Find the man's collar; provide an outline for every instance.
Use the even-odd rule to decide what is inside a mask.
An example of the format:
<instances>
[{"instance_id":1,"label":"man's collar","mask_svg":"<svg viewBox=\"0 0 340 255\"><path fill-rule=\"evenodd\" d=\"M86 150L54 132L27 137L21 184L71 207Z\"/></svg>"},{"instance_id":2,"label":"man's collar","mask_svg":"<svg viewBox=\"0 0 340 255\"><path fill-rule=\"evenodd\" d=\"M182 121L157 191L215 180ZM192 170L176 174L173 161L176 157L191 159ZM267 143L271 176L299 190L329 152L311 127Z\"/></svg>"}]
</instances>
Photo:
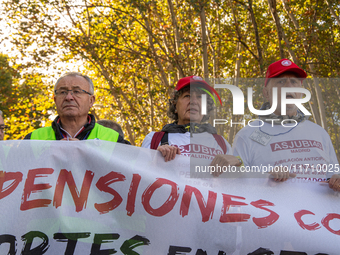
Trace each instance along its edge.
<instances>
[{"instance_id":1,"label":"man's collar","mask_svg":"<svg viewBox=\"0 0 340 255\"><path fill-rule=\"evenodd\" d=\"M262 121L270 123L274 123L276 125L281 125L281 122L286 119L285 123L295 123L295 121L300 122L301 122L308 119L308 116L306 116L299 110L297 110L297 114L295 116L281 115L277 115L273 113L268 115L260 116L259 117ZM268 101L261 106L261 110L266 110L270 109L270 104Z\"/></svg>"},{"instance_id":2,"label":"man's collar","mask_svg":"<svg viewBox=\"0 0 340 255\"><path fill-rule=\"evenodd\" d=\"M58 115L55 121L57 125L58 125L62 135L65 138L74 138L76 137L91 124L92 120L92 118L90 114L89 114L87 118L88 121L87 122L84 126L82 126L78 132L73 137L62 127L62 123L60 118Z\"/></svg>"},{"instance_id":3,"label":"man's collar","mask_svg":"<svg viewBox=\"0 0 340 255\"><path fill-rule=\"evenodd\" d=\"M87 117L87 121L88 120L86 124L83 126L85 127L90 124L91 124L92 119L90 113ZM61 120L59 116L57 116L56 120L55 120L57 124L61 127L62 127L62 125Z\"/></svg>"}]
</instances>

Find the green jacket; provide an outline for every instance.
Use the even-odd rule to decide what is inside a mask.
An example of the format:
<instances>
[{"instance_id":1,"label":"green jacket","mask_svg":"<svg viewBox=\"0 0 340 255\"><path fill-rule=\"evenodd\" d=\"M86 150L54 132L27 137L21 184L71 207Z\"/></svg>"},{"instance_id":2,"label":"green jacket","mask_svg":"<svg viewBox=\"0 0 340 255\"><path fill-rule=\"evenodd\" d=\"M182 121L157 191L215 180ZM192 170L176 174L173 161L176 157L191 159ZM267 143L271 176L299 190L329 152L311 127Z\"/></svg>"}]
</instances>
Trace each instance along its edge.
<instances>
[{"instance_id":1,"label":"green jacket","mask_svg":"<svg viewBox=\"0 0 340 255\"><path fill-rule=\"evenodd\" d=\"M96 139L114 142L118 142L119 133L109 128L104 127L96 123L91 131L89 131L90 133L86 139ZM55 132L51 126L49 127L40 128L32 132L30 139L33 140L57 140Z\"/></svg>"}]
</instances>

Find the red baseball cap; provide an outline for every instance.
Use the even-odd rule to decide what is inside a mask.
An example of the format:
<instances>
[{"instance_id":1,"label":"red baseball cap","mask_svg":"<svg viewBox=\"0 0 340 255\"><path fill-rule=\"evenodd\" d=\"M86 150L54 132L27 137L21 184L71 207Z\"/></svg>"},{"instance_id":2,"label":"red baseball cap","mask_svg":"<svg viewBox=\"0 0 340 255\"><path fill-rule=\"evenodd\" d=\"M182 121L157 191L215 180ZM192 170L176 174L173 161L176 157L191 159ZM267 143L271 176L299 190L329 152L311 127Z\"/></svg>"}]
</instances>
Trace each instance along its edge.
<instances>
[{"instance_id":1,"label":"red baseball cap","mask_svg":"<svg viewBox=\"0 0 340 255\"><path fill-rule=\"evenodd\" d=\"M202 77L196 76L192 75L194 76L185 77L180 79L177 83L175 90L178 91L190 85L198 85L203 88L204 88L210 92L215 94L218 98L222 106L222 104L221 100L218 94L213 87L210 86Z\"/></svg>"},{"instance_id":2,"label":"red baseball cap","mask_svg":"<svg viewBox=\"0 0 340 255\"><path fill-rule=\"evenodd\" d=\"M266 73L265 86L267 85L269 78L273 78L276 77L285 72L292 72L298 75L299 78L301 78L305 79L307 76L306 72L291 61L287 59L282 59L280 60L275 62L270 65L269 66Z\"/></svg>"}]
</instances>

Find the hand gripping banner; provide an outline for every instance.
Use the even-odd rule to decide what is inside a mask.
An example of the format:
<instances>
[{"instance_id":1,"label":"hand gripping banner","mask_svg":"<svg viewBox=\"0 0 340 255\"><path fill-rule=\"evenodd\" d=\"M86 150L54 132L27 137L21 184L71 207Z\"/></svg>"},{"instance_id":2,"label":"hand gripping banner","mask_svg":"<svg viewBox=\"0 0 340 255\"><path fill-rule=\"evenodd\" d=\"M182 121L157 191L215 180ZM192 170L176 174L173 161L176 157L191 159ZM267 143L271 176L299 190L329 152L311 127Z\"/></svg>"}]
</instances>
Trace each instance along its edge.
<instances>
[{"instance_id":1,"label":"hand gripping banner","mask_svg":"<svg viewBox=\"0 0 340 255\"><path fill-rule=\"evenodd\" d=\"M75 142L59 141L4 141L0 143L0 254L44 254L48 255L75 254L131 254L158 255L193 254L197 255L250 254L339 254L340 240L340 195L319 182L297 179L292 179L283 183L277 183L267 178L212 178L198 179L190 178L190 157L178 156L172 162L165 162L158 151L102 141L91 140Z\"/></svg>"}]
</instances>

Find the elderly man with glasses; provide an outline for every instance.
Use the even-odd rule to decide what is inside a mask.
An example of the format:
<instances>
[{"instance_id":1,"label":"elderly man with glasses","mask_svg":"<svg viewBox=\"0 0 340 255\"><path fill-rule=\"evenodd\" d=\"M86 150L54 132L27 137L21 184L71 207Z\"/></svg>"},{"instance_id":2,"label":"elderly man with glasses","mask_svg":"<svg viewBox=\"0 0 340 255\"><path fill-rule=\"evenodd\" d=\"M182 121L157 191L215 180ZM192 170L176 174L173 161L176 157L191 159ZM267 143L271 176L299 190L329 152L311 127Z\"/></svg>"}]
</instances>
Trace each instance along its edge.
<instances>
[{"instance_id":1,"label":"elderly man with glasses","mask_svg":"<svg viewBox=\"0 0 340 255\"><path fill-rule=\"evenodd\" d=\"M94 91L94 87L93 83L89 77L80 73L74 72L69 72L60 77L55 84L55 89L54 102L55 102L58 115L53 122L51 127L40 128L25 136L25 139L38 140L66 140L70 141L92 139L96 139L124 143L124 139L114 130L101 126L95 122L95 117L89 113L90 108L92 107L95 101Z\"/></svg>"},{"instance_id":2,"label":"elderly man with glasses","mask_svg":"<svg viewBox=\"0 0 340 255\"><path fill-rule=\"evenodd\" d=\"M4 138L4 131L7 127L8 126L4 125L4 120L2 115L3 115L2 111L0 109L0 140L3 140Z\"/></svg>"}]
</instances>

